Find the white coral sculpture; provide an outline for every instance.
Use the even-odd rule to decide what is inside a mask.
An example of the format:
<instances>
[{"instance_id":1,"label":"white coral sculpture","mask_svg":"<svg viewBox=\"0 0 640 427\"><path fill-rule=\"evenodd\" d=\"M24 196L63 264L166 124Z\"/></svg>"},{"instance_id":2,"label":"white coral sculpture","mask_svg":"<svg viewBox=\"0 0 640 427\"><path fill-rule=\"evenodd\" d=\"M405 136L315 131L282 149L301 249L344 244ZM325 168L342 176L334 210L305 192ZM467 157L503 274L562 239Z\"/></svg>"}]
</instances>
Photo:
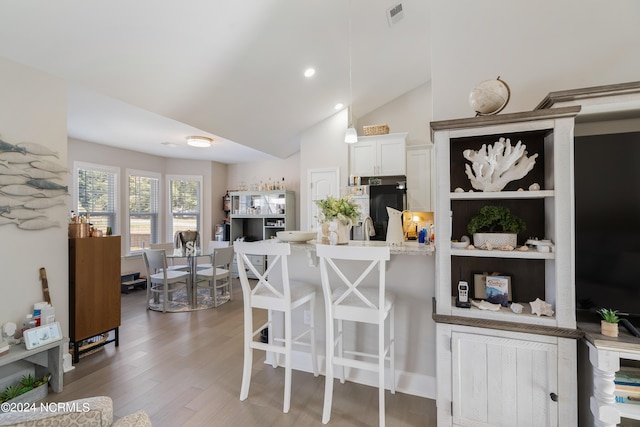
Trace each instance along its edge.
<instances>
[{"instance_id":1,"label":"white coral sculpture","mask_svg":"<svg viewBox=\"0 0 640 427\"><path fill-rule=\"evenodd\" d=\"M527 157L526 145L519 141L513 148L509 139L501 137L493 146L484 144L478 152L470 149L464 150L463 154L464 158L472 162L472 165L466 164L466 173L475 189L488 192L493 191L500 191L510 182L524 177L533 167L538 154Z\"/></svg>"}]
</instances>

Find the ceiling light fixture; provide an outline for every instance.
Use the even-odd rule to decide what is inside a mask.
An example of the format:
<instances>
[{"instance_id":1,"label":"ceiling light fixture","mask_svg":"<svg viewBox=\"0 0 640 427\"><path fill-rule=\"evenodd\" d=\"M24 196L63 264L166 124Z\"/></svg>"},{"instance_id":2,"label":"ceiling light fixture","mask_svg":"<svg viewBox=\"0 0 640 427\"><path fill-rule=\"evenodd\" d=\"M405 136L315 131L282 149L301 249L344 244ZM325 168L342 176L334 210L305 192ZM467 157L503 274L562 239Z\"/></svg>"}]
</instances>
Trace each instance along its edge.
<instances>
[{"instance_id":1,"label":"ceiling light fixture","mask_svg":"<svg viewBox=\"0 0 640 427\"><path fill-rule=\"evenodd\" d=\"M345 134L345 143L349 143L349 144L358 142L358 138L356 130L353 125L352 108L353 101L352 80L352 35L351 0L349 2L349 26L348 30L349 46L349 84L350 96L348 109L349 117L349 124Z\"/></svg>"},{"instance_id":2,"label":"ceiling light fixture","mask_svg":"<svg viewBox=\"0 0 640 427\"><path fill-rule=\"evenodd\" d=\"M304 75L305 77L309 78L315 75L315 69L311 68L309 68L305 70Z\"/></svg>"},{"instance_id":3,"label":"ceiling light fixture","mask_svg":"<svg viewBox=\"0 0 640 427\"><path fill-rule=\"evenodd\" d=\"M344 104L340 103L337 103L334 108L336 110L340 110L344 108Z\"/></svg>"},{"instance_id":4,"label":"ceiling light fixture","mask_svg":"<svg viewBox=\"0 0 640 427\"><path fill-rule=\"evenodd\" d=\"M187 138L187 144L194 147L202 148L206 148L210 147L213 141L213 139L208 137L200 136L190 136L188 137Z\"/></svg>"}]
</instances>

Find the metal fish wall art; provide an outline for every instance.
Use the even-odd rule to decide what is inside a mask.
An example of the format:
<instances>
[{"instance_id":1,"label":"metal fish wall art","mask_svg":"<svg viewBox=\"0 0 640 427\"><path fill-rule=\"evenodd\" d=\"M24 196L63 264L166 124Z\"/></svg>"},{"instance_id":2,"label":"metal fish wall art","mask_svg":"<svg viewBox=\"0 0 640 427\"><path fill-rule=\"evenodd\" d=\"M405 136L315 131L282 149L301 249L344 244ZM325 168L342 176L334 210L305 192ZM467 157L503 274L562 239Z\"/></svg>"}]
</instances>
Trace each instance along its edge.
<instances>
[{"instance_id":1,"label":"metal fish wall art","mask_svg":"<svg viewBox=\"0 0 640 427\"><path fill-rule=\"evenodd\" d=\"M52 207L66 204L65 200L61 199L51 198L35 198L22 204L17 206L23 206L29 209L47 209Z\"/></svg>"},{"instance_id":2,"label":"metal fish wall art","mask_svg":"<svg viewBox=\"0 0 640 427\"><path fill-rule=\"evenodd\" d=\"M43 211L39 210L28 209L20 208L16 208L14 209L10 209L10 211L2 213L2 216L8 218L19 220L28 220L30 219L46 217ZM0 207L0 212L2 211L2 207Z\"/></svg>"},{"instance_id":3,"label":"metal fish wall art","mask_svg":"<svg viewBox=\"0 0 640 427\"><path fill-rule=\"evenodd\" d=\"M31 142L23 142L15 145L0 139L0 225L15 224L19 229L28 230L42 230L60 226L60 222L51 220L47 216L47 209L65 205L67 201L61 196L68 196L68 186L57 183L51 180L64 180L67 167L50 159L58 157L58 153L43 145Z\"/></svg>"},{"instance_id":4,"label":"metal fish wall art","mask_svg":"<svg viewBox=\"0 0 640 427\"><path fill-rule=\"evenodd\" d=\"M8 143L2 140L0 140L0 152L19 152L24 154L28 153L26 147L22 147Z\"/></svg>"},{"instance_id":5,"label":"metal fish wall art","mask_svg":"<svg viewBox=\"0 0 640 427\"><path fill-rule=\"evenodd\" d=\"M39 169L34 167L27 167L22 170L22 175L35 179L48 179L57 178L59 174L52 172L48 171ZM0 174L2 173L0 170Z\"/></svg>"},{"instance_id":6,"label":"metal fish wall art","mask_svg":"<svg viewBox=\"0 0 640 427\"><path fill-rule=\"evenodd\" d=\"M51 161L45 160L35 160L37 161L30 162L31 166L39 169L44 170L51 172L60 173L67 172L67 168L56 163Z\"/></svg>"},{"instance_id":7,"label":"metal fish wall art","mask_svg":"<svg viewBox=\"0 0 640 427\"><path fill-rule=\"evenodd\" d=\"M20 164L23 163L27 163L38 160L38 157L28 154L23 154L19 152L0 152L0 162L5 163L5 162L12 163L16 163Z\"/></svg>"},{"instance_id":8,"label":"metal fish wall art","mask_svg":"<svg viewBox=\"0 0 640 427\"><path fill-rule=\"evenodd\" d=\"M19 222L18 228L26 230L41 230L54 227L59 227L60 223L56 221L53 221L46 219L35 218L37 219L32 219Z\"/></svg>"},{"instance_id":9,"label":"metal fish wall art","mask_svg":"<svg viewBox=\"0 0 640 427\"><path fill-rule=\"evenodd\" d=\"M28 177L17 175L0 175L0 185L22 184L26 184L29 179Z\"/></svg>"},{"instance_id":10,"label":"metal fish wall art","mask_svg":"<svg viewBox=\"0 0 640 427\"><path fill-rule=\"evenodd\" d=\"M51 150L47 147L43 145L35 143L27 142L23 142L16 145L20 148L25 149L27 153L33 154L41 156L53 156L58 158L58 153Z\"/></svg>"},{"instance_id":11,"label":"metal fish wall art","mask_svg":"<svg viewBox=\"0 0 640 427\"><path fill-rule=\"evenodd\" d=\"M64 186L60 184L42 179L31 179L26 182L27 184L37 188L44 189L57 190L61 190L68 191L68 186Z\"/></svg>"},{"instance_id":12,"label":"metal fish wall art","mask_svg":"<svg viewBox=\"0 0 640 427\"><path fill-rule=\"evenodd\" d=\"M16 220L17 219L8 218L1 216L0 217L0 225L13 224L17 224L19 227L20 221Z\"/></svg>"},{"instance_id":13,"label":"metal fish wall art","mask_svg":"<svg viewBox=\"0 0 640 427\"><path fill-rule=\"evenodd\" d=\"M8 206L12 208L22 206L26 203L22 200L21 200L13 198L0 195L0 206Z\"/></svg>"},{"instance_id":14,"label":"metal fish wall art","mask_svg":"<svg viewBox=\"0 0 640 427\"><path fill-rule=\"evenodd\" d=\"M46 196L42 189L32 187L32 186L21 184L15 184L11 185L7 185L0 187L0 192L1 192L7 195L18 196L23 196L44 197Z\"/></svg>"}]
</instances>

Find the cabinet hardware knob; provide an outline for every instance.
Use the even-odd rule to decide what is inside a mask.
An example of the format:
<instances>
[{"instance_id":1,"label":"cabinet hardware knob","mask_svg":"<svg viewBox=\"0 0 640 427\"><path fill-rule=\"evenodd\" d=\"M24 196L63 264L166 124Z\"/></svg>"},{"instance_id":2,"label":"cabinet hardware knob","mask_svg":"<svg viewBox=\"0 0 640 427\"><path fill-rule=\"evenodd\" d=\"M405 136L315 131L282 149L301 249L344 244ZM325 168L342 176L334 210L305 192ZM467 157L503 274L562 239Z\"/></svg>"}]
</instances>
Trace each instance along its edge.
<instances>
[{"instance_id":1,"label":"cabinet hardware knob","mask_svg":"<svg viewBox=\"0 0 640 427\"><path fill-rule=\"evenodd\" d=\"M550 397L552 401L557 402L558 400L558 396L557 394L552 392L551 394L550 392Z\"/></svg>"}]
</instances>

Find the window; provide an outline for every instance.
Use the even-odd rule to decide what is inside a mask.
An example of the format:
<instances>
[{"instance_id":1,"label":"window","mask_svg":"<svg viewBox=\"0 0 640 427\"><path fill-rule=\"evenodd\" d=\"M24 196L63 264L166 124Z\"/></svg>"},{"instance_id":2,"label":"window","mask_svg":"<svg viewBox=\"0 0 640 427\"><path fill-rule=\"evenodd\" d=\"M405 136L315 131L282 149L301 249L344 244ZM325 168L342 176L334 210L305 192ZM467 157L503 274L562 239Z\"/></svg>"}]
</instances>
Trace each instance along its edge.
<instances>
[{"instance_id":1,"label":"window","mask_svg":"<svg viewBox=\"0 0 640 427\"><path fill-rule=\"evenodd\" d=\"M154 173L131 170L127 170L128 180L128 227L129 231L128 242L128 252L130 253L142 250L144 247L149 248L150 244L159 243L159 181L160 175Z\"/></svg>"},{"instance_id":2,"label":"window","mask_svg":"<svg viewBox=\"0 0 640 427\"><path fill-rule=\"evenodd\" d=\"M109 226L114 234L118 234L118 185L120 169L115 167L78 162L74 163L76 182L76 213L80 216L89 216L89 222L97 229L101 229L105 234Z\"/></svg>"},{"instance_id":3,"label":"window","mask_svg":"<svg viewBox=\"0 0 640 427\"><path fill-rule=\"evenodd\" d=\"M202 176L167 176L168 188L168 198L170 202L169 209L168 230L172 239L177 231L190 230L201 230L201 212L202 200L201 196L202 180Z\"/></svg>"}]
</instances>

